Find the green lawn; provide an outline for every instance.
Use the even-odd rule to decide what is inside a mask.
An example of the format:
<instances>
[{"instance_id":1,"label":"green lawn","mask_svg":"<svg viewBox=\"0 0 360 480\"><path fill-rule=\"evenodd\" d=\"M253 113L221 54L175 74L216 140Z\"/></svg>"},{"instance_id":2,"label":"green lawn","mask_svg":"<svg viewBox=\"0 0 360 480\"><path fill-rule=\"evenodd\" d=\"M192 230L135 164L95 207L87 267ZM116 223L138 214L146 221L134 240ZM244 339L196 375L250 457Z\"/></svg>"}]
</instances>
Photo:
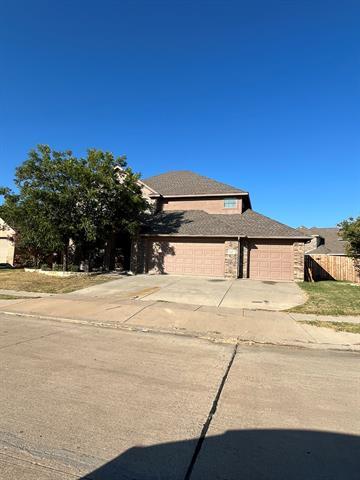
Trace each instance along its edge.
<instances>
[{"instance_id":1,"label":"green lawn","mask_svg":"<svg viewBox=\"0 0 360 480\"><path fill-rule=\"evenodd\" d=\"M360 324L345 322L341 322L321 321L301 321L298 323L305 323L313 326L320 327L330 328L336 330L336 331L340 331L352 333L360 333Z\"/></svg>"},{"instance_id":2,"label":"green lawn","mask_svg":"<svg viewBox=\"0 0 360 480\"><path fill-rule=\"evenodd\" d=\"M33 292L56 293L67 293L94 285L106 282L114 279L115 278L108 275L84 276L58 277L50 276L35 272L26 272L22 270L0 270L0 289Z\"/></svg>"},{"instance_id":3,"label":"green lawn","mask_svg":"<svg viewBox=\"0 0 360 480\"><path fill-rule=\"evenodd\" d=\"M360 285L355 286L345 282L327 281L313 282L307 282L299 283L299 286L306 292L308 299L305 304L293 308L289 311L300 313L330 315L360 315Z\"/></svg>"}]
</instances>

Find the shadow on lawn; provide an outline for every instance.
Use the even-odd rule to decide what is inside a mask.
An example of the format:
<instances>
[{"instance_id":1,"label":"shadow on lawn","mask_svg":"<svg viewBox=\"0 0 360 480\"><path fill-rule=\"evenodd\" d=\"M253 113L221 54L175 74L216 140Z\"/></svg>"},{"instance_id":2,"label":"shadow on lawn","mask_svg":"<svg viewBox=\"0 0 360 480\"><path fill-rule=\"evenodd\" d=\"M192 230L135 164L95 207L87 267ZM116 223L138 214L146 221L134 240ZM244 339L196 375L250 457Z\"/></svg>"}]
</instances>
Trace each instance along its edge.
<instances>
[{"instance_id":1,"label":"shadow on lawn","mask_svg":"<svg viewBox=\"0 0 360 480\"><path fill-rule=\"evenodd\" d=\"M360 478L360 436L326 432L297 430L233 430L217 436L206 437L193 469L191 460L197 444L197 440L188 440L145 447L133 447L91 473L87 474L81 480L165 480L176 479L183 480L194 479L209 480L214 479L221 480L328 480L355 480Z\"/></svg>"}]
</instances>

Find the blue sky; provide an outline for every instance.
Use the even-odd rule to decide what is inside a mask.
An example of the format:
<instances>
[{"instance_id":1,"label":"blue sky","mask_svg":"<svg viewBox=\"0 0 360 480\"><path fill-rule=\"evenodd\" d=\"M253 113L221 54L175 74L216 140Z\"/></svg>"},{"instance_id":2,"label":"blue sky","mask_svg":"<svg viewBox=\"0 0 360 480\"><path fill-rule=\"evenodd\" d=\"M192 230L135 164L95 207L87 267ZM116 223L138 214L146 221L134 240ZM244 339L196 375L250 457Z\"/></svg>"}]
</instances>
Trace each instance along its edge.
<instances>
[{"instance_id":1,"label":"blue sky","mask_svg":"<svg viewBox=\"0 0 360 480\"><path fill-rule=\"evenodd\" d=\"M359 189L360 181L360 3L356 1L308 0L190 1L38 1L1 0L0 53L1 65L0 88L0 184L11 186L15 167L25 159L28 151L38 143L46 143L56 149L71 149L80 156L89 146L109 150L116 154L126 154L130 165L145 177L172 169L189 169L248 190L251 195L254 209L293 226L304 225L331 226L346 217L360 215Z\"/></svg>"}]
</instances>

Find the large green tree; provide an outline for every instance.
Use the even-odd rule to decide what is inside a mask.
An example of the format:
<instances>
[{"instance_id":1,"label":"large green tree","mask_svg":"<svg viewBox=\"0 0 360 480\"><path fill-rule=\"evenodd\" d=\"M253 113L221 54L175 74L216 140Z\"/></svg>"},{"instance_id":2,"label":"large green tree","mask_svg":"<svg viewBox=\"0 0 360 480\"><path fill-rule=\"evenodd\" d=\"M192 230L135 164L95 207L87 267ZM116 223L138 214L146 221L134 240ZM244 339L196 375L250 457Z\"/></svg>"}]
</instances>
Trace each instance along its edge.
<instances>
[{"instance_id":1,"label":"large green tree","mask_svg":"<svg viewBox=\"0 0 360 480\"><path fill-rule=\"evenodd\" d=\"M20 248L25 248L38 258L42 258L56 251L62 251L64 269L67 265L69 246L74 244L84 259L88 259L95 246L105 248L110 244L114 235L124 233L135 234L148 205L142 194L138 181L139 176L133 173L127 165L125 156L115 157L112 153L94 149L88 149L86 157L76 158L71 151L58 152L45 145L40 145L35 149L30 151L28 159L16 169L15 182L18 192L13 192L3 187L0 192L4 197L4 202L0 209L0 216L18 232L17 242Z\"/></svg>"},{"instance_id":2,"label":"large green tree","mask_svg":"<svg viewBox=\"0 0 360 480\"><path fill-rule=\"evenodd\" d=\"M347 243L346 251L347 249L347 254L357 260L359 264L360 252L360 216L356 218L350 218L341 222L339 225L340 229L340 235Z\"/></svg>"}]
</instances>

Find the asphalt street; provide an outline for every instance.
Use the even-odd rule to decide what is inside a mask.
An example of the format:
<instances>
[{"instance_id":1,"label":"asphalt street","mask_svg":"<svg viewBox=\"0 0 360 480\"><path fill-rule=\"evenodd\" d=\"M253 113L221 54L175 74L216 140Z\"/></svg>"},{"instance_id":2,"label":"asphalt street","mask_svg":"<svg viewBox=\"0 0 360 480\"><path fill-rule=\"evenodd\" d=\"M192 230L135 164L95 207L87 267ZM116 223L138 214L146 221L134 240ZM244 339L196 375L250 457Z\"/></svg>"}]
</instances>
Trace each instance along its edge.
<instances>
[{"instance_id":1,"label":"asphalt street","mask_svg":"<svg viewBox=\"0 0 360 480\"><path fill-rule=\"evenodd\" d=\"M358 479L360 468L360 383L359 354L350 352L321 351L281 347L222 344L185 336L128 331L1 314L0 319L1 410L0 421L0 478L5 480L92 479L96 480L135 479L227 479Z\"/></svg>"}]
</instances>

